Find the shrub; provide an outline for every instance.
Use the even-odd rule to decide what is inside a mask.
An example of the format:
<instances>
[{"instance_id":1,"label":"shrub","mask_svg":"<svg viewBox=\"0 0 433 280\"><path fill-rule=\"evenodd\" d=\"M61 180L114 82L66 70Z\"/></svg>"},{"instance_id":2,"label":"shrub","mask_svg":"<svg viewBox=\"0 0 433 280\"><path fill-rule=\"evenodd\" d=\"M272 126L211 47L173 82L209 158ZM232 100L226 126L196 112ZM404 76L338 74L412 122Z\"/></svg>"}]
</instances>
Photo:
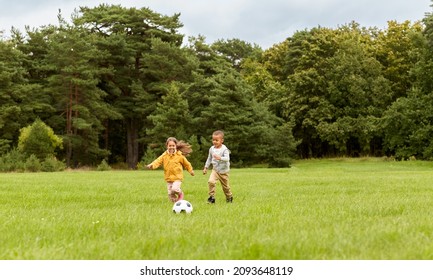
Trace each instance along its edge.
<instances>
[{"instance_id":1,"label":"shrub","mask_svg":"<svg viewBox=\"0 0 433 280\"><path fill-rule=\"evenodd\" d=\"M28 156L35 155L39 160L43 160L48 156L54 155L55 149L58 148L62 148L62 140L59 136L55 135L52 129L39 119L37 119L32 125L22 128L20 132L18 147L19 151Z\"/></svg>"},{"instance_id":2,"label":"shrub","mask_svg":"<svg viewBox=\"0 0 433 280\"><path fill-rule=\"evenodd\" d=\"M12 141L5 139L0 139L0 155L6 154L7 152L10 148L10 144Z\"/></svg>"},{"instance_id":3,"label":"shrub","mask_svg":"<svg viewBox=\"0 0 433 280\"><path fill-rule=\"evenodd\" d=\"M26 162L25 156L16 149L14 149L9 152L1 157L0 160L0 171L5 172L9 172L16 171L21 172L25 170L25 160Z\"/></svg>"},{"instance_id":4,"label":"shrub","mask_svg":"<svg viewBox=\"0 0 433 280\"><path fill-rule=\"evenodd\" d=\"M66 164L63 162L58 160L56 157L52 156L48 156L42 163L41 170L45 172L53 172L62 171L66 168Z\"/></svg>"},{"instance_id":5,"label":"shrub","mask_svg":"<svg viewBox=\"0 0 433 280\"><path fill-rule=\"evenodd\" d=\"M41 171L41 164L39 160L36 156L32 154L30 157L28 157L25 163L25 170L31 172L37 172Z\"/></svg>"},{"instance_id":6,"label":"shrub","mask_svg":"<svg viewBox=\"0 0 433 280\"><path fill-rule=\"evenodd\" d=\"M105 159L103 160L102 160L100 164L97 167L97 171L107 171L111 170L111 167L110 166Z\"/></svg>"}]
</instances>

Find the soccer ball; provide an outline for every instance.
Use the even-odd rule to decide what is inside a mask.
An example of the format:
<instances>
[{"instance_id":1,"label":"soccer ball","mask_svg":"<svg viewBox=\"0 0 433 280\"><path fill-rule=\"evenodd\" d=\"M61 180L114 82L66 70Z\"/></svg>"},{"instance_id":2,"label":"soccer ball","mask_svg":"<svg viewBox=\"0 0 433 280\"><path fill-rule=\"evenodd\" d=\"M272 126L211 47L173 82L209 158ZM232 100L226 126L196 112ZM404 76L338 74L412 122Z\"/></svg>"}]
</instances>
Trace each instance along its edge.
<instances>
[{"instance_id":1,"label":"soccer ball","mask_svg":"<svg viewBox=\"0 0 433 280\"><path fill-rule=\"evenodd\" d=\"M184 212L185 213L189 214L193 211L193 207L191 203L185 200L180 200L176 202L175 203L173 206L173 212L177 214Z\"/></svg>"}]
</instances>

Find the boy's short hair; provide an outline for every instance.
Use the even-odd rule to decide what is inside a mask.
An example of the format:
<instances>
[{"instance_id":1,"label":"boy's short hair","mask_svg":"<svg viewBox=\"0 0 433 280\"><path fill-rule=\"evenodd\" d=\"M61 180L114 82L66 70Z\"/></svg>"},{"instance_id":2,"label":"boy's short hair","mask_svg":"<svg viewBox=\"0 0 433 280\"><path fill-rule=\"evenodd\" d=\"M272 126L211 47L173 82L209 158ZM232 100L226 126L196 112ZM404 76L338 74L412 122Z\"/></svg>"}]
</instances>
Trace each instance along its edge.
<instances>
[{"instance_id":1,"label":"boy's short hair","mask_svg":"<svg viewBox=\"0 0 433 280\"><path fill-rule=\"evenodd\" d=\"M224 138L224 132L221 130L217 130L215 131L214 131L212 135L218 136L222 136L220 137Z\"/></svg>"}]
</instances>

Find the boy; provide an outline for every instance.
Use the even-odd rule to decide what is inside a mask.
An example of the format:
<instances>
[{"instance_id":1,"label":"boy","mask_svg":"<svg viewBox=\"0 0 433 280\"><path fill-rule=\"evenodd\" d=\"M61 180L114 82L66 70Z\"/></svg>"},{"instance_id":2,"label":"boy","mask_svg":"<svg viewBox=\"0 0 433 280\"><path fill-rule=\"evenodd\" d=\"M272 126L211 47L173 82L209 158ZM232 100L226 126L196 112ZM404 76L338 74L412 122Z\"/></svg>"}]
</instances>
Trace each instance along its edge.
<instances>
[{"instance_id":1,"label":"boy","mask_svg":"<svg viewBox=\"0 0 433 280\"><path fill-rule=\"evenodd\" d=\"M215 194L216 182L220 181L223 191L226 197L226 202L232 203L233 199L233 196L230 189L229 181L230 159L230 152L228 148L223 144L224 140L224 135L223 131L218 130L212 133L212 140L213 146L210 147L208 156L203 170L203 174L206 174L211 163L213 167L210 177L208 181L209 193L208 203L215 204Z\"/></svg>"}]
</instances>

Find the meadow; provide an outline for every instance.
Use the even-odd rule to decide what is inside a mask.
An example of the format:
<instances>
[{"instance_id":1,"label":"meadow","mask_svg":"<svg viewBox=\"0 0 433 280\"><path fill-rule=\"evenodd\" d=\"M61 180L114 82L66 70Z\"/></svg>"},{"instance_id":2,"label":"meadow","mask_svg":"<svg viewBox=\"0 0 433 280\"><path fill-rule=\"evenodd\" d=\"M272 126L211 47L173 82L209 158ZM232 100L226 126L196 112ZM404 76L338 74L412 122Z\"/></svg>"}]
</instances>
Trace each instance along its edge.
<instances>
[{"instance_id":1,"label":"meadow","mask_svg":"<svg viewBox=\"0 0 433 280\"><path fill-rule=\"evenodd\" d=\"M234 204L227 204L219 185L215 205L207 205L207 178L197 169L194 178L186 172L183 187L186 199L194 205L194 211L191 215L171 213L172 204L168 201L162 171L70 171L51 173L0 173L0 259L5 260L109 260L171 260L175 259L258 260L292 259L297 260L385 260L433 260L433 162L414 161L398 162L374 158L356 159L329 159L296 161L291 168L283 169L253 168L233 169L230 176L234 200Z\"/></svg>"}]
</instances>

